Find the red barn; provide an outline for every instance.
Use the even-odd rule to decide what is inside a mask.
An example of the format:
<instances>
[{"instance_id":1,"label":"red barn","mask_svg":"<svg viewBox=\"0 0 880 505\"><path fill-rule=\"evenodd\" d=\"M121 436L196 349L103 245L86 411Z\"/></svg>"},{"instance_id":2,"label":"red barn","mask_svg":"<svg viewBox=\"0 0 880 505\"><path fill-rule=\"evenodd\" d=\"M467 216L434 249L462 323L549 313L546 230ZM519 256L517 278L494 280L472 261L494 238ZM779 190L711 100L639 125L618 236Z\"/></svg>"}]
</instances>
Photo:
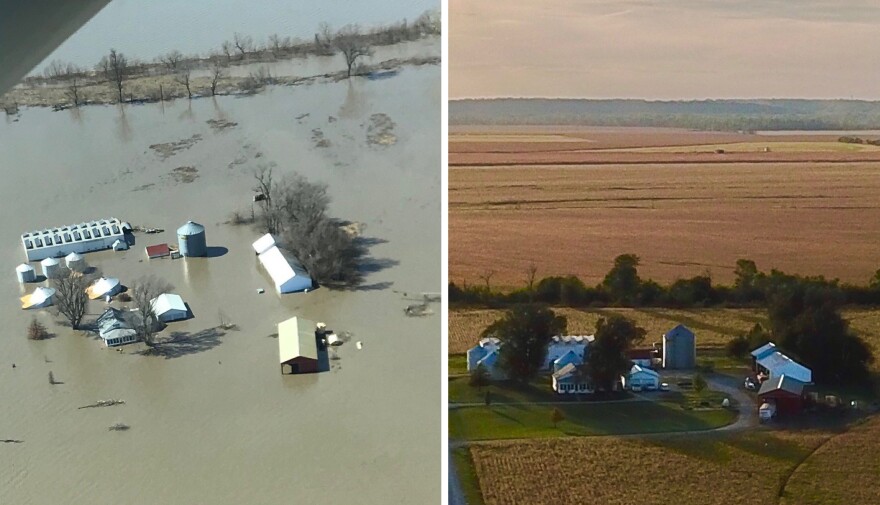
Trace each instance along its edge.
<instances>
[{"instance_id":1,"label":"red barn","mask_svg":"<svg viewBox=\"0 0 880 505\"><path fill-rule=\"evenodd\" d=\"M762 402L771 402L776 404L777 416L782 417L794 416L802 412L804 405L804 383L795 379L783 375L768 379L762 384L758 394Z\"/></svg>"}]
</instances>

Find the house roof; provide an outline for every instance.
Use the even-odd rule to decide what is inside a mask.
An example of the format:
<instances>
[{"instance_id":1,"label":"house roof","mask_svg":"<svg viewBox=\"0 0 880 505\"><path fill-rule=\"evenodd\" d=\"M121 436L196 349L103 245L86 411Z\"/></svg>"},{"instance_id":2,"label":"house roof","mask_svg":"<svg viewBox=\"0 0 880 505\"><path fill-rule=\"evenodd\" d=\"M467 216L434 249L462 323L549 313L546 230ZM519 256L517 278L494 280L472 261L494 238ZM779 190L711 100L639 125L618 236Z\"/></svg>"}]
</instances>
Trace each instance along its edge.
<instances>
[{"instance_id":1,"label":"house roof","mask_svg":"<svg viewBox=\"0 0 880 505\"><path fill-rule=\"evenodd\" d=\"M278 288L297 276L309 278L308 274L302 266L292 258L285 256L277 246L273 246L259 255L259 259L271 277Z\"/></svg>"},{"instance_id":2,"label":"house roof","mask_svg":"<svg viewBox=\"0 0 880 505\"><path fill-rule=\"evenodd\" d=\"M157 316L164 314L173 310L187 312L186 306L183 300L179 295L170 293L163 293L151 301L152 306L154 311Z\"/></svg>"},{"instance_id":3,"label":"house roof","mask_svg":"<svg viewBox=\"0 0 880 505\"><path fill-rule=\"evenodd\" d=\"M763 395L772 392L780 390L785 391L794 395L801 396L805 385L803 382L785 375L771 378L765 381L764 382L758 392L759 395Z\"/></svg>"},{"instance_id":4,"label":"house roof","mask_svg":"<svg viewBox=\"0 0 880 505\"><path fill-rule=\"evenodd\" d=\"M289 319L278 324L279 359L282 364L299 357L303 357L316 360L318 359L318 354L315 330L317 326L315 322L295 317Z\"/></svg>"},{"instance_id":5,"label":"house roof","mask_svg":"<svg viewBox=\"0 0 880 505\"><path fill-rule=\"evenodd\" d=\"M498 352L494 350L489 352L478 361L478 365L482 365L488 368L494 366L497 361L498 357Z\"/></svg>"},{"instance_id":6,"label":"house roof","mask_svg":"<svg viewBox=\"0 0 880 505\"><path fill-rule=\"evenodd\" d=\"M119 328L114 328L104 332L99 333L99 336L105 341L113 339L120 338L137 335L137 331L131 328L126 328L123 327Z\"/></svg>"},{"instance_id":7,"label":"house roof","mask_svg":"<svg viewBox=\"0 0 880 505\"><path fill-rule=\"evenodd\" d=\"M261 254L276 245L276 240L272 234L267 233L258 239L253 243L253 247L256 253L257 254Z\"/></svg>"},{"instance_id":8,"label":"house roof","mask_svg":"<svg viewBox=\"0 0 880 505\"><path fill-rule=\"evenodd\" d=\"M633 365L629 373L631 375L639 373L650 375L659 378L659 373L651 369L639 366L640 365Z\"/></svg>"},{"instance_id":9,"label":"house roof","mask_svg":"<svg viewBox=\"0 0 880 505\"><path fill-rule=\"evenodd\" d=\"M581 360L580 356L573 350L569 350L563 354L552 363L557 364L562 362L566 359L573 359L577 361Z\"/></svg>"},{"instance_id":10,"label":"house roof","mask_svg":"<svg viewBox=\"0 0 880 505\"><path fill-rule=\"evenodd\" d=\"M776 346L773 342L769 342L756 349L752 350L750 354L757 359L760 359L766 356L776 350Z\"/></svg>"},{"instance_id":11,"label":"house roof","mask_svg":"<svg viewBox=\"0 0 880 505\"><path fill-rule=\"evenodd\" d=\"M170 255L170 250L169 246L166 242L165 244L158 244L146 247L146 253L149 258L155 258Z\"/></svg>"},{"instance_id":12,"label":"house roof","mask_svg":"<svg viewBox=\"0 0 880 505\"><path fill-rule=\"evenodd\" d=\"M577 367L573 363L569 363L563 367L553 374L553 377L557 379L557 380L564 379L575 374L577 370Z\"/></svg>"}]
</instances>

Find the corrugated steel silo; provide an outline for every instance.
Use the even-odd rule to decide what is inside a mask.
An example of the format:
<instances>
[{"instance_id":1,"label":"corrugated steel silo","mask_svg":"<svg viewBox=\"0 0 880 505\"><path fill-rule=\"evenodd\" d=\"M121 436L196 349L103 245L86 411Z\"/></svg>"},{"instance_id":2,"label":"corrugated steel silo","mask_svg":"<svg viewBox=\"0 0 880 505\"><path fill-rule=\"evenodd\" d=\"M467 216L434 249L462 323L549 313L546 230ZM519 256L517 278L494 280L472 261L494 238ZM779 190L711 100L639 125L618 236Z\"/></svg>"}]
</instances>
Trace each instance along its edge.
<instances>
[{"instance_id":1,"label":"corrugated steel silo","mask_svg":"<svg viewBox=\"0 0 880 505\"><path fill-rule=\"evenodd\" d=\"M35 282L36 280L36 274L35 270L31 265L23 263L16 267L16 271L18 279L20 283Z\"/></svg>"},{"instance_id":2,"label":"corrugated steel silo","mask_svg":"<svg viewBox=\"0 0 880 505\"><path fill-rule=\"evenodd\" d=\"M695 361L696 352L695 343L695 334L683 325L679 325L663 335L663 367L669 369L687 369L694 368L696 364Z\"/></svg>"},{"instance_id":3,"label":"corrugated steel silo","mask_svg":"<svg viewBox=\"0 0 880 505\"><path fill-rule=\"evenodd\" d=\"M76 252L72 252L65 257L65 261L68 269L78 272L84 272L86 268L86 263L84 257Z\"/></svg>"},{"instance_id":4,"label":"corrugated steel silo","mask_svg":"<svg viewBox=\"0 0 880 505\"><path fill-rule=\"evenodd\" d=\"M41 264L43 271L44 276L48 279L55 277L61 268L60 264L58 260L50 257L45 259L41 261Z\"/></svg>"},{"instance_id":5,"label":"corrugated steel silo","mask_svg":"<svg viewBox=\"0 0 880 505\"><path fill-rule=\"evenodd\" d=\"M207 256L207 249L206 242L205 227L192 221L187 222L177 230L179 249L181 255L185 257L190 257Z\"/></svg>"}]
</instances>

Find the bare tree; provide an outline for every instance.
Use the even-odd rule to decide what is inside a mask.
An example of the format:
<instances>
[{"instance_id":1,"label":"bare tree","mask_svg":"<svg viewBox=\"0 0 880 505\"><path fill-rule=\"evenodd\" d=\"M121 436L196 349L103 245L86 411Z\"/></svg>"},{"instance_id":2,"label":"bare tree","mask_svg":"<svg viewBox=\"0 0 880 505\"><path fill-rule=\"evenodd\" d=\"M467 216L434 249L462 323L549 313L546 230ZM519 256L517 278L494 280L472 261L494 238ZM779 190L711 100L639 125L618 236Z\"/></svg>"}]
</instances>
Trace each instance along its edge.
<instances>
[{"instance_id":1,"label":"bare tree","mask_svg":"<svg viewBox=\"0 0 880 505\"><path fill-rule=\"evenodd\" d=\"M277 234L280 230L280 225L281 217L280 212L275 203L276 189L273 177L273 170L271 166L261 165L256 168L254 175L258 185L253 189L264 197L259 202L261 210L261 217L260 226L266 233Z\"/></svg>"},{"instance_id":2,"label":"bare tree","mask_svg":"<svg viewBox=\"0 0 880 505\"><path fill-rule=\"evenodd\" d=\"M98 66L98 70L101 72L111 85L114 85L118 93L118 99L121 104L124 100L123 95L123 83L129 76L131 72L131 67L128 61L124 55L111 48L110 52L108 56L104 56Z\"/></svg>"},{"instance_id":3,"label":"bare tree","mask_svg":"<svg viewBox=\"0 0 880 505\"><path fill-rule=\"evenodd\" d=\"M353 66L359 58L372 55L373 51L365 37L361 34L360 29L357 25L347 25L338 31L333 40L333 44L343 55L345 59L347 67L347 76L351 77Z\"/></svg>"},{"instance_id":4,"label":"bare tree","mask_svg":"<svg viewBox=\"0 0 880 505\"><path fill-rule=\"evenodd\" d=\"M538 268L536 264L532 262L528 266L526 270L527 280L527 284L530 298L533 298L534 294L533 290Z\"/></svg>"},{"instance_id":5,"label":"bare tree","mask_svg":"<svg viewBox=\"0 0 880 505\"><path fill-rule=\"evenodd\" d=\"M236 32L233 37L233 44L243 60L247 53L253 51L254 47L252 38L250 36L246 36Z\"/></svg>"},{"instance_id":6,"label":"bare tree","mask_svg":"<svg viewBox=\"0 0 880 505\"><path fill-rule=\"evenodd\" d=\"M335 51L333 47L333 42L334 36L331 28L329 24L325 22L319 23L318 31L315 35L315 49L318 54L327 55L332 55Z\"/></svg>"},{"instance_id":7,"label":"bare tree","mask_svg":"<svg viewBox=\"0 0 880 505\"><path fill-rule=\"evenodd\" d=\"M159 57L160 62L164 64L167 69L171 72L176 72L180 64L184 58L183 54L179 50L175 50Z\"/></svg>"},{"instance_id":8,"label":"bare tree","mask_svg":"<svg viewBox=\"0 0 880 505\"><path fill-rule=\"evenodd\" d=\"M78 84L77 78L73 77L71 84L67 87L67 95L72 101L75 107L79 105L80 103L79 85Z\"/></svg>"},{"instance_id":9,"label":"bare tree","mask_svg":"<svg viewBox=\"0 0 880 505\"><path fill-rule=\"evenodd\" d=\"M175 76L175 81L185 87L187 92L188 98L192 100L192 94L190 85L191 73L191 69L190 65L185 64L178 70Z\"/></svg>"},{"instance_id":10,"label":"bare tree","mask_svg":"<svg viewBox=\"0 0 880 505\"><path fill-rule=\"evenodd\" d=\"M491 290L490 283L492 278L497 272L491 269L486 269L483 273L477 276L485 283L486 290L489 291Z\"/></svg>"},{"instance_id":11,"label":"bare tree","mask_svg":"<svg viewBox=\"0 0 880 505\"><path fill-rule=\"evenodd\" d=\"M281 38L278 34L273 34L268 37L267 47L272 53L276 57L280 55L285 48L283 42Z\"/></svg>"},{"instance_id":12,"label":"bare tree","mask_svg":"<svg viewBox=\"0 0 880 505\"><path fill-rule=\"evenodd\" d=\"M212 96L216 96L217 86L220 79L225 76L225 71L223 67L219 64L215 64L212 68L211 73L211 80L210 89Z\"/></svg>"},{"instance_id":13,"label":"bare tree","mask_svg":"<svg viewBox=\"0 0 880 505\"><path fill-rule=\"evenodd\" d=\"M129 290L135 307L133 325L138 335L148 346L156 345L155 336L160 324L153 305L153 300L160 295L173 289L170 284L153 276L146 276L138 279Z\"/></svg>"},{"instance_id":14,"label":"bare tree","mask_svg":"<svg viewBox=\"0 0 880 505\"><path fill-rule=\"evenodd\" d=\"M234 46L230 41L226 40L221 45L221 50L226 57L227 58L227 62L231 62L233 50L234 50Z\"/></svg>"},{"instance_id":15,"label":"bare tree","mask_svg":"<svg viewBox=\"0 0 880 505\"><path fill-rule=\"evenodd\" d=\"M66 268L61 268L51 281L56 291L53 301L57 310L70 324L73 329L79 329L80 325L88 307L88 298L86 290L93 278Z\"/></svg>"}]
</instances>

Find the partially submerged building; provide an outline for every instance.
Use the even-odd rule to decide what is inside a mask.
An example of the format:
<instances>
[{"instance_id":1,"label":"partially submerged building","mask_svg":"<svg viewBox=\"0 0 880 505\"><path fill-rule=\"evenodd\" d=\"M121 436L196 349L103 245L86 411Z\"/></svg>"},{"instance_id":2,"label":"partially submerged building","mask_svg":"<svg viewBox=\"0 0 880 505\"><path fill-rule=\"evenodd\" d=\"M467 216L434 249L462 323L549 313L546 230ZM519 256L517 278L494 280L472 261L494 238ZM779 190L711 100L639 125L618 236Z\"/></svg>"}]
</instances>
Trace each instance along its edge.
<instances>
[{"instance_id":1,"label":"partially submerged building","mask_svg":"<svg viewBox=\"0 0 880 505\"><path fill-rule=\"evenodd\" d=\"M151 301L152 308L158 320L165 323L189 318L189 311L181 296L170 293L163 293Z\"/></svg>"},{"instance_id":2,"label":"partially submerged building","mask_svg":"<svg viewBox=\"0 0 880 505\"><path fill-rule=\"evenodd\" d=\"M118 278L107 278L101 277L85 290L90 299L98 299L116 295L122 290L122 286Z\"/></svg>"},{"instance_id":3,"label":"partially submerged building","mask_svg":"<svg viewBox=\"0 0 880 505\"><path fill-rule=\"evenodd\" d=\"M87 267L84 257L78 253L72 252L65 256L65 261L67 268L72 271L79 272L84 272Z\"/></svg>"},{"instance_id":4,"label":"partially submerged building","mask_svg":"<svg viewBox=\"0 0 880 505\"><path fill-rule=\"evenodd\" d=\"M47 307L53 304L52 298L56 292L55 288L37 287L33 292L20 298L23 309L30 309Z\"/></svg>"},{"instance_id":5,"label":"partially submerged building","mask_svg":"<svg viewBox=\"0 0 880 505\"><path fill-rule=\"evenodd\" d=\"M279 360L282 374L285 374L285 365L289 374L310 373L319 372L319 352L317 326L315 322L295 317L278 324Z\"/></svg>"},{"instance_id":6,"label":"partially submerged building","mask_svg":"<svg viewBox=\"0 0 880 505\"><path fill-rule=\"evenodd\" d=\"M284 253L279 249L273 236L268 233L255 242L253 246L260 262L272 279L279 294L306 291L313 287L313 282L310 276L303 266L294 257Z\"/></svg>"},{"instance_id":7,"label":"partially submerged building","mask_svg":"<svg viewBox=\"0 0 880 505\"><path fill-rule=\"evenodd\" d=\"M36 272L34 268L28 264L24 263L16 266L16 272L19 283L23 283L36 282Z\"/></svg>"},{"instance_id":8,"label":"partially submerged building","mask_svg":"<svg viewBox=\"0 0 880 505\"><path fill-rule=\"evenodd\" d=\"M38 261L47 258L63 257L72 252L84 253L112 248L114 243L118 240L125 242L124 230L120 221L115 218L108 218L99 220L56 228L46 229L29 232L21 235L22 244L28 261Z\"/></svg>"},{"instance_id":9,"label":"partially submerged building","mask_svg":"<svg viewBox=\"0 0 880 505\"><path fill-rule=\"evenodd\" d=\"M103 341L106 346L111 347L132 343L138 340L137 333L132 322L131 312L127 312L111 307L101 314L96 321L99 336Z\"/></svg>"},{"instance_id":10,"label":"partially submerged building","mask_svg":"<svg viewBox=\"0 0 880 505\"><path fill-rule=\"evenodd\" d=\"M202 257L207 256L207 251L205 227L192 221L188 221L177 230L178 242L180 254L185 257Z\"/></svg>"},{"instance_id":11,"label":"partially submerged building","mask_svg":"<svg viewBox=\"0 0 880 505\"><path fill-rule=\"evenodd\" d=\"M60 262L54 258L46 258L41 261L41 265L43 272L43 274L46 279L50 279L56 277L59 272L61 268Z\"/></svg>"}]
</instances>

